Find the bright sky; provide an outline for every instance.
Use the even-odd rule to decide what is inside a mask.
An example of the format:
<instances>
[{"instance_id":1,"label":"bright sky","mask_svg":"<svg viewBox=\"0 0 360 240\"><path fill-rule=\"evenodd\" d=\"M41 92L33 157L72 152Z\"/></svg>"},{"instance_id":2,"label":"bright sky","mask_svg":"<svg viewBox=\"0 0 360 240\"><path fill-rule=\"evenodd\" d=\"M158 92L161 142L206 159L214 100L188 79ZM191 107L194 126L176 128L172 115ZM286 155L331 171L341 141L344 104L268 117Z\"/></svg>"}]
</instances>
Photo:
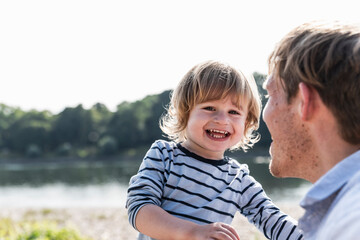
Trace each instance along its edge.
<instances>
[{"instance_id":1,"label":"bright sky","mask_svg":"<svg viewBox=\"0 0 360 240\"><path fill-rule=\"evenodd\" d=\"M239 68L248 74L257 71L263 73L267 71L266 60L276 42L294 27L306 21L329 19L352 21L360 21L358 0L344 0L340 1L322 0L282 1L274 0L144 0L56 0L13 0L0 2L0 103L24 109L49 110L56 114L66 107L74 107L81 103L86 109L100 101L113 111L120 102L139 100L150 94L158 94L165 90L174 88L183 75L194 65L207 59L218 59L229 63Z\"/></svg>"}]
</instances>

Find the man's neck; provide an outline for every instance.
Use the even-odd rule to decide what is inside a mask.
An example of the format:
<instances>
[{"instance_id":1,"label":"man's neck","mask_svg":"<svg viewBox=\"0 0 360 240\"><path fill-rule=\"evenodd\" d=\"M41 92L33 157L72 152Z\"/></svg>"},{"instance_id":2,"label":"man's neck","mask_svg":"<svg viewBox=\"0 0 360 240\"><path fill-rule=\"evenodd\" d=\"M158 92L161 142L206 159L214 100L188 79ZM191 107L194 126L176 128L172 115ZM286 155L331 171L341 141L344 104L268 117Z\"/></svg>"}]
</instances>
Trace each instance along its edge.
<instances>
[{"instance_id":1,"label":"man's neck","mask_svg":"<svg viewBox=\"0 0 360 240\"><path fill-rule=\"evenodd\" d=\"M317 150L318 154L318 167L317 172L313 175L313 179L311 179L311 182L316 182L320 177L324 175L337 164L360 149L360 145L353 145L346 142L340 138L333 138L326 141L319 141Z\"/></svg>"}]
</instances>

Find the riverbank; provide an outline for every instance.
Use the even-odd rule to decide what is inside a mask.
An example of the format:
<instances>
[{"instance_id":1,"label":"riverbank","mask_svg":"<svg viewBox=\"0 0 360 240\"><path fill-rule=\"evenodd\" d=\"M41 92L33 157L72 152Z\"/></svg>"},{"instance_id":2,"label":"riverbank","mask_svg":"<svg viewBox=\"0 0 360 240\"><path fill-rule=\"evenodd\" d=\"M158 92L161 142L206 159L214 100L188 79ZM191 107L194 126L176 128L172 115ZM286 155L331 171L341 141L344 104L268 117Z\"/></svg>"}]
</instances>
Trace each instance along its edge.
<instances>
[{"instance_id":1,"label":"riverbank","mask_svg":"<svg viewBox=\"0 0 360 240\"><path fill-rule=\"evenodd\" d=\"M53 221L59 224L59 226L65 226L76 229L83 235L90 237L95 240L136 240L137 232L128 224L127 213L124 208L40 208L0 208L0 218L9 218L15 221ZM234 226L242 240L265 240L266 238L252 225L247 220L247 219L239 214L237 214L232 224ZM303 210L298 205L298 203L287 203L278 204L281 210L286 213L297 219L303 214Z\"/></svg>"},{"instance_id":2,"label":"riverbank","mask_svg":"<svg viewBox=\"0 0 360 240\"><path fill-rule=\"evenodd\" d=\"M31 158L24 156L5 156L0 154L0 166L5 166L11 164L37 165L44 164L61 164L68 165L66 164L92 163L96 163L101 162L106 163L126 161L134 161L140 163L150 146L151 145L145 145L132 148L124 149L116 154L109 156L88 156L84 157L76 156L53 156L53 155L38 157ZM242 159L252 159L257 157L268 158L270 157L269 152L269 146L254 146L256 147L248 149L246 152L240 150L236 151L229 151L225 154L239 160Z\"/></svg>"}]
</instances>

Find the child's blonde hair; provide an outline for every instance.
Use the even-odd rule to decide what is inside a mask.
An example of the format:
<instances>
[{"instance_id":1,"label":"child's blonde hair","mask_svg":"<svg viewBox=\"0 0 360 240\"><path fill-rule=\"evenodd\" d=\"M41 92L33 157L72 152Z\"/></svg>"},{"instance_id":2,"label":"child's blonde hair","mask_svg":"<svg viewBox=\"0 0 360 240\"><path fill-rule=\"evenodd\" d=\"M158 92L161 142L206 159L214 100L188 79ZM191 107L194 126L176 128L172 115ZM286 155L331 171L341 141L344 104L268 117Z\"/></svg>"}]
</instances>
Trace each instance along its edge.
<instances>
[{"instance_id":1,"label":"child's blonde hair","mask_svg":"<svg viewBox=\"0 0 360 240\"><path fill-rule=\"evenodd\" d=\"M246 150L259 140L259 136L253 132L258 129L261 110L261 102L258 91L257 86L253 77L247 79L242 72L232 67L227 64L216 61L206 61L195 66L185 75L171 95L171 101L166 114L160 120L160 128L168 137L176 142L182 142L187 139L185 131L188 121L190 112L195 105L205 102L222 99L231 96L238 108L242 103L247 103L248 111L245 126L243 139L237 144L230 149L232 150L240 148Z\"/></svg>"}]
</instances>

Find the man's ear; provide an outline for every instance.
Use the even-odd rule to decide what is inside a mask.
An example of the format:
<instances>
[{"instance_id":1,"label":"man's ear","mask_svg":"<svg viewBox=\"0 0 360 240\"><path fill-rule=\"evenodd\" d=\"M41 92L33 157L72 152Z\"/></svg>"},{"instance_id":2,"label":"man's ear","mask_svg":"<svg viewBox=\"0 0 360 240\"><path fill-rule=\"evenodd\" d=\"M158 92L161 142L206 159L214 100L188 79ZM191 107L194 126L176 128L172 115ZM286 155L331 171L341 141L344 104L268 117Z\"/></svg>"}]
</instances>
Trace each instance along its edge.
<instances>
[{"instance_id":1,"label":"man's ear","mask_svg":"<svg viewBox=\"0 0 360 240\"><path fill-rule=\"evenodd\" d=\"M314 89L313 89L304 83L302 82L300 83L299 83L300 103L300 109L301 119L305 121L309 120L312 116L314 109Z\"/></svg>"}]
</instances>

